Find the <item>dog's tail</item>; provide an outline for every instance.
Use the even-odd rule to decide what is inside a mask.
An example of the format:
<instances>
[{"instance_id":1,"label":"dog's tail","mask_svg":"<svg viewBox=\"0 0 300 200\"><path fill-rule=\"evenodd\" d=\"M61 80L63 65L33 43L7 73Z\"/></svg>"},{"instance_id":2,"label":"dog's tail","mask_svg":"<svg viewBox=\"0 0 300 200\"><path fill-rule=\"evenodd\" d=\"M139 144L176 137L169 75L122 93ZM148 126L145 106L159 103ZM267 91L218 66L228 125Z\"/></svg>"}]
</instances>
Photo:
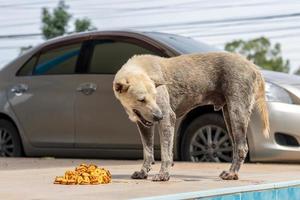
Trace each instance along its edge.
<instances>
[{"instance_id":1,"label":"dog's tail","mask_svg":"<svg viewBox=\"0 0 300 200\"><path fill-rule=\"evenodd\" d=\"M265 92L265 83L263 78L261 77L260 81L259 82L258 90L256 98L256 103L259 111L261 115L261 117L263 124L263 133L266 138L269 138L270 136L269 118L268 110L266 101Z\"/></svg>"}]
</instances>

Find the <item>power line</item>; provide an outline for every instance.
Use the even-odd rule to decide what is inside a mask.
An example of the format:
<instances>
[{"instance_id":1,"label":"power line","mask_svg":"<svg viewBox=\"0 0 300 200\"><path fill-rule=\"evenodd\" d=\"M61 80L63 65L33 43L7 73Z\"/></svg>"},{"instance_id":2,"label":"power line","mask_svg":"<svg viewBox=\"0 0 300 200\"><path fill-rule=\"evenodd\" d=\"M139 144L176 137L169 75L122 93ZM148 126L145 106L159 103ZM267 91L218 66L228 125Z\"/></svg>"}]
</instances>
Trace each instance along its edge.
<instances>
[{"instance_id":1,"label":"power line","mask_svg":"<svg viewBox=\"0 0 300 200\"><path fill-rule=\"evenodd\" d=\"M41 0L42 1L34 2L21 3L9 4L4 4L0 5L2 9L3 8L12 8L26 6L43 4L47 4L54 1L48 0L50 1Z\"/></svg>"},{"instance_id":2,"label":"power line","mask_svg":"<svg viewBox=\"0 0 300 200\"><path fill-rule=\"evenodd\" d=\"M4 35L0 35L0 39L4 39L17 38L23 38L30 37L39 36L43 36L43 34L41 33L29 33L27 34L18 34Z\"/></svg>"},{"instance_id":3,"label":"power line","mask_svg":"<svg viewBox=\"0 0 300 200\"><path fill-rule=\"evenodd\" d=\"M296 12L298 13L283 14L277 15L272 15L253 17L234 18L230 18L219 20L209 20L185 22L173 23L162 24L146 25L139 26L133 27L128 27L131 28L163 28L175 26L192 25L208 24L215 23L219 23L238 22L242 21L243 22L253 21L260 20L267 20L279 18L283 18L298 17L300 16L300 12Z\"/></svg>"}]
</instances>

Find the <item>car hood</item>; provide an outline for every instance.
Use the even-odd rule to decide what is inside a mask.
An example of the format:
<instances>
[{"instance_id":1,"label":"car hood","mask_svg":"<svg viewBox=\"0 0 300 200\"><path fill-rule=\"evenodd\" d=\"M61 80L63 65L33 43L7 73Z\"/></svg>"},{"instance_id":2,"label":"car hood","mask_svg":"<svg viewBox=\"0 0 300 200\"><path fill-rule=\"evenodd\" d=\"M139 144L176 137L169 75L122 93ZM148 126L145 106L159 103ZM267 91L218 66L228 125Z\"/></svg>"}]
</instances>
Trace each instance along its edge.
<instances>
[{"instance_id":1,"label":"car hood","mask_svg":"<svg viewBox=\"0 0 300 200\"><path fill-rule=\"evenodd\" d=\"M270 71L266 70L262 70L262 73L266 81L272 82L279 85L287 85L296 86L300 87L300 76L288 74L286 73Z\"/></svg>"}]
</instances>

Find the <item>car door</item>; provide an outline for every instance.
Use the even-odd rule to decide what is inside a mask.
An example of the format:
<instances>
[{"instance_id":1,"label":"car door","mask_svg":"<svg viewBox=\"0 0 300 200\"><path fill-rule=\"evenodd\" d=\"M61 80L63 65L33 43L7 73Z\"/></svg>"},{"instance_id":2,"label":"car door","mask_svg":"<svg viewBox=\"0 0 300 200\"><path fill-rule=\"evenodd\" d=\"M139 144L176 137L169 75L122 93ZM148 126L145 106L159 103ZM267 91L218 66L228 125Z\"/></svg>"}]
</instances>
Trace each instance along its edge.
<instances>
[{"instance_id":1,"label":"car door","mask_svg":"<svg viewBox=\"0 0 300 200\"><path fill-rule=\"evenodd\" d=\"M137 144L141 145L139 134L136 125L129 121L128 117L120 103L115 97L112 88L113 79L115 74L126 61L135 54L151 54L162 55L159 51L148 45L139 43L138 41L128 41L124 39L104 39L100 40L94 40L89 48L90 54L87 64L86 74L81 77L81 84L82 88L78 92L76 96L75 107L75 114L76 128L75 145L79 147L90 147L107 148L111 149L116 148L137 148Z\"/></svg>"},{"instance_id":2,"label":"car door","mask_svg":"<svg viewBox=\"0 0 300 200\"><path fill-rule=\"evenodd\" d=\"M74 147L74 102L76 90L78 83L74 74L78 60L82 44L80 43L73 43L41 51L34 56L21 68L16 76L13 84L7 93L13 109L31 144L37 147Z\"/></svg>"}]
</instances>

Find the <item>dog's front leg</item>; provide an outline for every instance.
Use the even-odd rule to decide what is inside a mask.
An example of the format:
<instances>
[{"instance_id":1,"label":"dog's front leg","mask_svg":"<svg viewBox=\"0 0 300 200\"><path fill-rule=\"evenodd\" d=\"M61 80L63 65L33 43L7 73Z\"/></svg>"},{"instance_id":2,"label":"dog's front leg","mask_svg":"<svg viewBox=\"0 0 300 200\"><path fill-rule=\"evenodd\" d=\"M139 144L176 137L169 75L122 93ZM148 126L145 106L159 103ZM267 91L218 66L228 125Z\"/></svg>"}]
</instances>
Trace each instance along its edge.
<instances>
[{"instance_id":1,"label":"dog's front leg","mask_svg":"<svg viewBox=\"0 0 300 200\"><path fill-rule=\"evenodd\" d=\"M143 155L144 159L142 167L140 171L136 171L132 174L131 178L134 179L145 179L148 177L148 173L151 169L151 164L154 164L154 152L153 148L154 142L154 127L147 127L143 126L140 122L137 122L137 124L140 134L143 146Z\"/></svg>"},{"instance_id":2,"label":"dog's front leg","mask_svg":"<svg viewBox=\"0 0 300 200\"><path fill-rule=\"evenodd\" d=\"M174 133L176 117L173 111L169 111L165 116L164 119L159 122L160 146L161 144L161 168L158 174L155 175L152 180L155 181L168 181L170 177L169 173L170 169L170 168L173 164L173 147Z\"/></svg>"}]
</instances>

